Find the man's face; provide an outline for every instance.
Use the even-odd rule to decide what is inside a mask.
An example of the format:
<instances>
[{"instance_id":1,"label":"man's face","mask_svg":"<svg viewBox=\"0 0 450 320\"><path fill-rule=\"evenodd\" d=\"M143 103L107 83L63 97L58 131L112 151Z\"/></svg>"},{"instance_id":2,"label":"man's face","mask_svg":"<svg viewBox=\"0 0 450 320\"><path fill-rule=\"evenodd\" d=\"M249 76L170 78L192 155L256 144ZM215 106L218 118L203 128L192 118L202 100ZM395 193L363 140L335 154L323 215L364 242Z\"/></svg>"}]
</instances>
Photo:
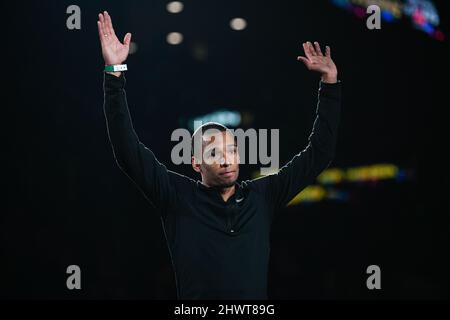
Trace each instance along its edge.
<instances>
[{"instance_id":1,"label":"man's face","mask_svg":"<svg viewBox=\"0 0 450 320\"><path fill-rule=\"evenodd\" d=\"M202 144L203 148L202 157L202 162L199 164L194 157L193 160L193 164L194 170L201 173L203 182L208 186L213 187L228 187L233 186L238 177L239 171L239 159L237 147L233 134L228 131L209 133L206 131L202 137Z\"/></svg>"}]
</instances>

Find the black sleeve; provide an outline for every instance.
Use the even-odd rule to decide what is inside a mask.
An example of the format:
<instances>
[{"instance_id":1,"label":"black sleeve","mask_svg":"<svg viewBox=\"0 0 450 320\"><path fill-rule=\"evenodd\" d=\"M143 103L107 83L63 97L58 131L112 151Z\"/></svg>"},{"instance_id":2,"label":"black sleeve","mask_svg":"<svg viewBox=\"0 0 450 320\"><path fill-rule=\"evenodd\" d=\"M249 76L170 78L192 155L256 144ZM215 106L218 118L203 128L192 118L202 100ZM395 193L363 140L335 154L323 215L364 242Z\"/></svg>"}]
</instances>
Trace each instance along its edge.
<instances>
[{"instance_id":1,"label":"black sleeve","mask_svg":"<svg viewBox=\"0 0 450 320\"><path fill-rule=\"evenodd\" d=\"M311 133L308 140L309 142L306 148L295 156L275 174L270 175L250 181L253 185L263 193L275 208L287 205L287 203L308 185L314 182L315 178L328 166L333 159L336 145L338 127L340 115L341 101L341 83L328 84L321 81L318 92L318 101L316 111L316 116Z\"/></svg>"},{"instance_id":2,"label":"black sleeve","mask_svg":"<svg viewBox=\"0 0 450 320\"><path fill-rule=\"evenodd\" d=\"M153 152L140 142L133 126L127 103L125 88L126 81L123 71L120 77L116 77L110 74L105 73L104 78L104 113L106 118L108 135L116 162L120 168L137 186L154 207L161 209L165 209L167 205L174 201L177 193L176 183L178 179L188 178L177 174L169 170L157 160Z\"/></svg>"}]
</instances>

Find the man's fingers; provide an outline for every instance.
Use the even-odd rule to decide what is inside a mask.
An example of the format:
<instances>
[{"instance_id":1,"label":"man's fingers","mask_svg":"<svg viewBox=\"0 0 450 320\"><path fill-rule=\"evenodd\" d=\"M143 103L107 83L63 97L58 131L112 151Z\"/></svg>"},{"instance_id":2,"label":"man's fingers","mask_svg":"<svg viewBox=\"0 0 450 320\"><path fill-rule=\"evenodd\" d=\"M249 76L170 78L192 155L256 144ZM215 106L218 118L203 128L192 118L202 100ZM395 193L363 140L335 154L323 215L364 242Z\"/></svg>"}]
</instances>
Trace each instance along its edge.
<instances>
[{"instance_id":1,"label":"man's fingers","mask_svg":"<svg viewBox=\"0 0 450 320\"><path fill-rule=\"evenodd\" d=\"M124 45L129 46L131 41L131 35L132 37L131 33L127 33L124 38Z\"/></svg>"},{"instance_id":2,"label":"man's fingers","mask_svg":"<svg viewBox=\"0 0 450 320\"><path fill-rule=\"evenodd\" d=\"M112 20L110 16L107 11L104 11L105 18L106 24L107 27L110 35L114 36L115 34L112 24Z\"/></svg>"},{"instance_id":3,"label":"man's fingers","mask_svg":"<svg viewBox=\"0 0 450 320\"><path fill-rule=\"evenodd\" d=\"M108 17L108 15L106 11L103 12L104 22L103 22L105 33L108 35L112 34L111 33Z\"/></svg>"},{"instance_id":4,"label":"man's fingers","mask_svg":"<svg viewBox=\"0 0 450 320\"><path fill-rule=\"evenodd\" d=\"M297 59L298 61L302 61L306 66L309 70L310 66L310 62L308 58L302 56L298 56Z\"/></svg>"},{"instance_id":5,"label":"man's fingers","mask_svg":"<svg viewBox=\"0 0 450 320\"><path fill-rule=\"evenodd\" d=\"M326 46L326 50L325 53L326 57L331 58L331 50L329 46Z\"/></svg>"},{"instance_id":6,"label":"man's fingers","mask_svg":"<svg viewBox=\"0 0 450 320\"><path fill-rule=\"evenodd\" d=\"M107 40L109 40L109 38L106 30L105 29L104 22L103 24L100 20L98 21L97 21L99 36L101 44L104 45ZM100 18L100 15L99 16ZM103 17L102 18L103 20Z\"/></svg>"},{"instance_id":7,"label":"man's fingers","mask_svg":"<svg viewBox=\"0 0 450 320\"><path fill-rule=\"evenodd\" d=\"M307 44L311 55L313 56L317 56L317 54L312 43L308 41Z\"/></svg>"},{"instance_id":8,"label":"man's fingers","mask_svg":"<svg viewBox=\"0 0 450 320\"><path fill-rule=\"evenodd\" d=\"M314 43L315 50L317 54L317 55L322 56L323 56L320 46L320 45L317 41L315 42Z\"/></svg>"},{"instance_id":9,"label":"man's fingers","mask_svg":"<svg viewBox=\"0 0 450 320\"><path fill-rule=\"evenodd\" d=\"M101 13L99 13L99 16L98 14L100 22L103 24L105 20L103 14Z\"/></svg>"},{"instance_id":10,"label":"man's fingers","mask_svg":"<svg viewBox=\"0 0 450 320\"><path fill-rule=\"evenodd\" d=\"M312 55L310 52L309 48L307 44L308 43L303 43L303 47L304 51L305 54L308 59L311 59Z\"/></svg>"},{"instance_id":11,"label":"man's fingers","mask_svg":"<svg viewBox=\"0 0 450 320\"><path fill-rule=\"evenodd\" d=\"M99 15L99 29L101 33L100 35L102 40L103 39L108 36L109 33L107 29L105 24L106 24L104 15L101 12Z\"/></svg>"},{"instance_id":12,"label":"man's fingers","mask_svg":"<svg viewBox=\"0 0 450 320\"><path fill-rule=\"evenodd\" d=\"M103 42L103 33L101 23L100 21L97 21L98 30L100 41Z\"/></svg>"}]
</instances>

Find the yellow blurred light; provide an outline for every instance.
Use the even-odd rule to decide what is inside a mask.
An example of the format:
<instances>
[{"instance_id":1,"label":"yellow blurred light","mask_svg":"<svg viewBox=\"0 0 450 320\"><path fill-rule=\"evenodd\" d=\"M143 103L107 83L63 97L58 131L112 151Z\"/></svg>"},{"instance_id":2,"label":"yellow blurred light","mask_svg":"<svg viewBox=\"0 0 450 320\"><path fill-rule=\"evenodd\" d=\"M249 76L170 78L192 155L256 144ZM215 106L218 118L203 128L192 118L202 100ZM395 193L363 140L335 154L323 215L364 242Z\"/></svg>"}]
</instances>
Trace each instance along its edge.
<instances>
[{"instance_id":1,"label":"yellow blurred light","mask_svg":"<svg viewBox=\"0 0 450 320\"><path fill-rule=\"evenodd\" d=\"M308 201L314 201L314 202L322 200L325 196L326 195L326 191L322 186L316 185L312 185L307 187L303 190L303 191L296 195L288 204L288 206L295 205L301 202Z\"/></svg>"},{"instance_id":2,"label":"yellow blurred light","mask_svg":"<svg viewBox=\"0 0 450 320\"><path fill-rule=\"evenodd\" d=\"M338 168L331 168L323 171L317 178L318 181L323 184L333 183L337 183L341 182L344 178L345 174L343 170Z\"/></svg>"},{"instance_id":3,"label":"yellow blurred light","mask_svg":"<svg viewBox=\"0 0 450 320\"><path fill-rule=\"evenodd\" d=\"M395 178L399 171L398 167L392 164L379 164L375 165L367 166L351 168L347 169L346 175L347 181L360 181L377 180L381 180Z\"/></svg>"}]
</instances>

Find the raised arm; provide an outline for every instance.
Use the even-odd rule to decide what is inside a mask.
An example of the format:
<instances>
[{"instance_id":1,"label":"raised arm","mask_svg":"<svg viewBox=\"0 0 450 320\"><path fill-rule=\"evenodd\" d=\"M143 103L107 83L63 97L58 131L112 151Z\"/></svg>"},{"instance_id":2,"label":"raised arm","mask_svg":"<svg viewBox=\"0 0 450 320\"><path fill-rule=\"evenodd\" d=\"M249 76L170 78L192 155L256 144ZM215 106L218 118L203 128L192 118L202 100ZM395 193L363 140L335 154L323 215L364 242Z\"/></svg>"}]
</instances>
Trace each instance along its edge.
<instances>
[{"instance_id":1,"label":"raised arm","mask_svg":"<svg viewBox=\"0 0 450 320\"><path fill-rule=\"evenodd\" d=\"M122 170L139 188L150 202L156 207L162 209L174 200L176 193L175 183L177 178L182 176L167 170L165 166L156 159L152 151L145 147L139 140L133 126L127 103L125 88L125 77L123 73L104 73L104 111L107 123L107 130L117 164ZM128 56L131 34L127 33L123 44L116 38L112 25L111 19L107 12L99 15L98 27L103 56L106 65L123 63Z\"/></svg>"},{"instance_id":2,"label":"raised arm","mask_svg":"<svg viewBox=\"0 0 450 320\"><path fill-rule=\"evenodd\" d=\"M111 65L122 64L126 59L129 53L129 49L131 40L131 33L128 33L125 35L123 43L120 42L116 35L112 24L112 20L109 14L105 11L99 14L99 19L97 22L100 42L105 65ZM121 72L110 72L109 74L115 75L117 77L121 76Z\"/></svg>"},{"instance_id":3,"label":"raised arm","mask_svg":"<svg viewBox=\"0 0 450 320\"><path fill-rule=\"evenodd\" d=\"M306 65L309 70L315 71L321 73L321 80L318 95L318 101L316 109L316 116L311 133L309 137L309 143L305 149L293 157L293 159L280 169L278 173L251 181L256 187L266 194L267 198L276 207L284 206L297 194L308 185L314 182L315 178L328 166L334 157L340 113L341 91L341 84L337 80L337 69L331 58L331 51L327 46L325 55L322 54L319 44L316 42L314 46L309 42L303 44L306 57L301 56L297 58Z\"/></svg>"}]
</instances>

